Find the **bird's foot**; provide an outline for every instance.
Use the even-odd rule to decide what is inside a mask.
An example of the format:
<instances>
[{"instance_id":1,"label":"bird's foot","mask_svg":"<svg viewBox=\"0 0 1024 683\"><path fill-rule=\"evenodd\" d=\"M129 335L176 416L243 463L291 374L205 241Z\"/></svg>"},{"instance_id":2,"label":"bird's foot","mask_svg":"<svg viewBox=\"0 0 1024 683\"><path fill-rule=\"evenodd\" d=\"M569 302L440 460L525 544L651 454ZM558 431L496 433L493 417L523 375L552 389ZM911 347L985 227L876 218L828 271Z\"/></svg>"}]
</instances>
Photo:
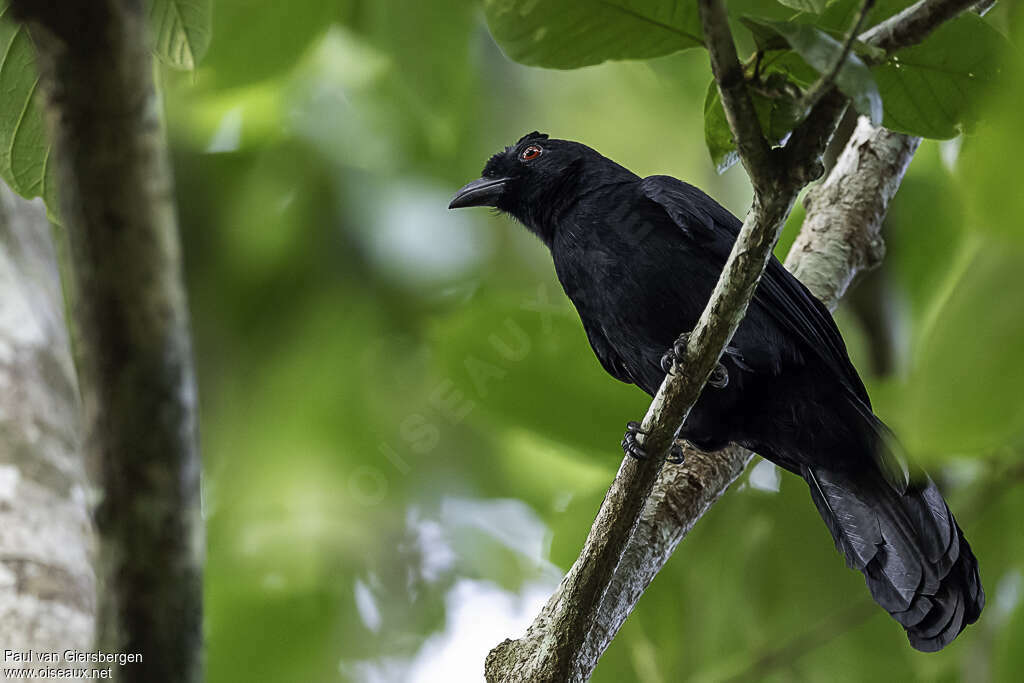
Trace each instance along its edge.
<instances>
[{"instance_id":1,"label":"bird's foot","mask_svg":"<svg viewBox=\"0 0 1024 683\"><path fill-rule=\"evenodd\" d=\"M638 460L645 460L648 456L646 452L637 440L637 435L646 433L641 428L640 422L634 421L629 421L626 426L626 431L621 442L622 448L625 454Z\"/></svg>"},{"instance_id":2,"label":"bird's foot","mask_svg":"<svg viewBox=\"0 0 1024 683\"><path fill-rule=\"evenodd\" d=\"M690 333L683 333L677 339L672 346L662 357L660 363L662 370L667 374L674 374L675 369L679 366L684 356ZM727 368L719 361L708 380L708 385L717 389L725 388L730 380ZM738 351L728 346L724 354L739 358Z\"/></svg>"},{"instance_id":3,"label":"bird's foot","mask_svg":"<svg viewBox=\"0 0 1024 683\"><path fill-rule=\"evenodd\" d=\"M641 424L636 421L629 421L626 426L626 430L621 445L625 454L638 460L643 460L647 459L648 455L646 451L637 440L637 436L646 433L641 428ZM684 452L682 446L679 442L674 442L665 461L672 464L681 464L684 460Z\"/></svg>"},{"instance_id":4,"label":"bird's foot","mask_svg":"<svg viewBox=\"0 0 1024 683\"><path fill-rule=\"evenodd\" d=\"M719 389L725 388L728 384L729 380L728 369L721 363L717 363L708 380L708 385L714 388Z\"/></svg>"}]
</instances>

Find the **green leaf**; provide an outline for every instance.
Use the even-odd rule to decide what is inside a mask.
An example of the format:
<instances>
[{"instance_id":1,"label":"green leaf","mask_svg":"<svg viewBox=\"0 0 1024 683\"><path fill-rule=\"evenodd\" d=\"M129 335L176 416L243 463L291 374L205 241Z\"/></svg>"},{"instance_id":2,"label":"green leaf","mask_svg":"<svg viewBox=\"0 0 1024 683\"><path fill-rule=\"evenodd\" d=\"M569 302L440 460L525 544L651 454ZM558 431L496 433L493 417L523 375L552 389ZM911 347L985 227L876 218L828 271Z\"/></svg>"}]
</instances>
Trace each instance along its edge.
<instances>
[{"instance_id":1,"label":"green leaf","mask_svg":"<svg viewBox=\"0 0 1024 683\"><path fill-rule=\"evenodd\" d=\"M653 58L703 44L696 1L679 2L662 0L483 0L488 25L495 40L509 58L522 64L564 69L576 68L612 60Z\"/></svg>"},{"instance_id":2,"label":"green leaf","mask_svg":"<svg viewBox=\"0 0 1024 683\"><path fill-rule=\"evenodd\" d=\"M804 23L771 21L744 17L742 21L750 28L759 44L765 43L772 32L777 33L809 65L821 74L830 73L842 54L843 48L841 43L823 31ZM877 125L883 120L882 98L871 71L861 59L851 52L847 57L836 78L836 84L842 92L849 96L856 110L869 118Z\"/></svg>"},{"instance_id":3,"label":"green leaf","mask_svg":"<svg viewBox=\"0 0 1024 683\"><path fill-rule=\"evenodd\" d=\"M34 48L27 31L22 24L11 20L7 7L3 5L0 10L0 91L4 94L0 101L0 176L16 192L25 198L42 197L51 213L56 211L54 171L37 96L38 78L34 58Z\"/></svg>"},{"instance_id":4,"label":"green leaf","mask_svg":"<svg viewBox=\"0 0 1024 683\"><path fill-rule=\"evenodd\" d=\"M154 53L165 63L175 68L186 70L194 69L205 54L209 45L211 36L211 0L151 0L149 11L149 26Z\"/></svg>"},{"instance_id":5,"label":"green leaf","mask_svg":"<svg viewBox=\"0 0 1024 683\"><path fill-rule=\"evenodd\" d=\"M751 90L751 96L763 132L771 144L778 144L787 136L804 114L799 110L797 99L788 93L793 91L792 82L783 73L775 72L767 76L764 90ZM734 140L725 115L716 83L713 79L709 84L705 98L704 115L705 142L717 171L722 174L739 160ZM764 93L769 91L774 94L770 97Z\"/></svg>"},{"instance_id":6,"label":"green leaf","mask_svg":"<svg viewBox=\"0 0 1024 683\"><path fill-rule=\"evenodd\" d=\"M753 19L746 17L742 17L741 21L752 34L757 50L761 52L766 52L789 49L789 42L779 34L779 32L770 26L770 22L762 19Z\"/></svg>"},{"instance_id":7,"label":"green leaf","mask_svg":"<svg viewBox=\"0 0 1024 683\"><path fill-rule=\"evenodd\" d=\"M721 103L720 96L715 80L713 78L707 89L704 108L704 124L705 140L709 153L718 173L723 173L736 163L739 159L734 140Z\"/></svg>"},{"instance_id":8,"label":"green leaf","mask_svg":"<svg viewBox=\"0 0 1024 683\"><path fill-rule=\"evenodd\" d=\"M829 0L778 0L779 3L786 6L803 12L807 12L815 14L819 14L824 11Z\"/></svg>"},{"instance_id":9,"label":"green leaf","mask_svg":"<svg viewBox=\"0 0 1024 683\"><path fill-rule=\"evenodd\" d=\"M1008 50L1008 42L999 32L978 16L968 13L938 28L933 35L919 45L896 52L887 62L872 69L885 104L884 126L893 130L923 137L943 139L954 137L977 121L980 102L998 81Z\"/></svg>"}]
</instances>

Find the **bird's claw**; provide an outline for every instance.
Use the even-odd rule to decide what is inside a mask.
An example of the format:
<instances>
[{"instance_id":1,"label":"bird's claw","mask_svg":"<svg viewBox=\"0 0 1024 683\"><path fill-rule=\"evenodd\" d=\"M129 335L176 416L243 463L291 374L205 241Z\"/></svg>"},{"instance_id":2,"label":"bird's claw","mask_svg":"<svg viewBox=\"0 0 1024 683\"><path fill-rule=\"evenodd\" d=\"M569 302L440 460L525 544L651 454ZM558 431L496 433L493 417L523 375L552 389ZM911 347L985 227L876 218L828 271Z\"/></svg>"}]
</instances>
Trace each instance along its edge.
<instances>
[{"instance_id":1,"label":"bird's claw","mask_svg":"<svg viewBox=\"0 0 1024 683\"><path fill-rule=\"evenodd\" d=\"M729 376L728 371L722 363L718 363L712 372L707 383L714 388L719 389L725 388L728 384L729 380Z\"/></svg>"},{"instance_id":2,"label":"bird's claw","mask_svg":"<svg viewBox=\"0 0 1024 683\"><path fill-rule=\"evenodd\" d=\"M674 353L670 350L663 354L660 360L660 366L662 370L666 375L670 374L674 374L673 370L676 363L676 358Z\"/></svg>"},{"instance_id":3,"label":"bird's claw","mask_svg":"<svg viewBox=\"0 0 1024 683\"><path fill-rule=\"evenodd\" d=\"M637 435L646 434L641 428L641 424L636 421L629 421L626 426L626 431L622 440L621 445L625 454L637 460L643 460L647 459L648 455L646 451L637 440ZM675 442L670 449L665 462L675 464L681 464L684 460L684 452L682 446L679 442Z\"/></svg>"},{"instance_id":4,"label":"bird's claw","mask_svg":"<svg viewBox=\"0 0 1024 683\"><path fill-rule=\"evenodd\" d=\"M677 338L673 344L671 351L678 362L683 358L689 341L690 333L682 333Z\"/></svg>"},{"instance_id":5,"label":"bird's claw","mask_svg":"<svg viewBox=\"0 0 1024 683\"><path fill-rule=\"evenodd\" d=\"M641 428L640 422L634 421L629 421L626 426L626 431L622 440L621 445L625 454L638 460L644 460L648 457L646 452L637 440L637 434L646 434Z\"/></svg>"},{"instance_id":6,"label":"bird's claw","mask_svg":"<svg viewBox=\"0 0 1024 683\"><path fill-rule=\"evenodd\" d=\"M667 374L673 374L676 367L680 364L685 353L687 342L688 344L689 333L682 333L676 340L671 348L662 355L660 362L661 369Z\"/></svg>"},{"instance_id":7,"label":"bird's claw","mask_svg":"<svg viewBox=\"0 0 1024 683\"><path fill-rule=\"evenodd\" d=\"M671 348L661 357L660 362L661 369L667 374L673 374L676 367L680 364L685 353L690 333L683 333L676 340ZM727 386L729 381L728 369L719 361L708 380L708 385L717 389L721 389ZM726 348L726 354L733 354L732 348Z\"/></svg>"}]
</instances>

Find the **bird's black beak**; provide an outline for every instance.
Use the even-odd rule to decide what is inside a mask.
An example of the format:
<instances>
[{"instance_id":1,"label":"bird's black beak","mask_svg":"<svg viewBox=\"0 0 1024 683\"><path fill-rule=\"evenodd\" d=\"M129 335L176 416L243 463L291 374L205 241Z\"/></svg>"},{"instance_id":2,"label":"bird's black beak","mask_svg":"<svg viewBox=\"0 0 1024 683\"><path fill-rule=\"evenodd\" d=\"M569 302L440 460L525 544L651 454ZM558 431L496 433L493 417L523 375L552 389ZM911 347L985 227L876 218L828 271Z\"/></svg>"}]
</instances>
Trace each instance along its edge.
<instances>
[{"instance_id":1,"label":"bird's black beak","mask_svg":"<svg viewBox=\"0 0 1024 683\"><path fill-rule=\"evenodd\" d=\"M486 206L495 207L505 188L508 178L480 178L469 183L459 190L452 199L448 208L452 209L477 206Z\"/></svg>"}]
</instances>

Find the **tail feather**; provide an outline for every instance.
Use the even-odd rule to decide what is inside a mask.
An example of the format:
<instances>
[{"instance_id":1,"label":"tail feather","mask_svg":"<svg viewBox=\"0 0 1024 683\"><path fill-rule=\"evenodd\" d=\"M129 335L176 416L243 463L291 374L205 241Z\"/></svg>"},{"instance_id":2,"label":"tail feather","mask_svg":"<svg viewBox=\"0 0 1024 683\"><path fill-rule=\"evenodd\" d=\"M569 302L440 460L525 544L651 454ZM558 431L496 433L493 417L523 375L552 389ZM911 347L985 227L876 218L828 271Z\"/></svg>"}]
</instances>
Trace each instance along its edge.
<instances>
[{"instance_id":1,"label":"tail feather","mask_svg":"<svg viewBox=\"0 0 1024 683\"><path fill-rule=\"evenodd\" d=\"M849 473L806 467L802 472L810 487L812 498L849 566L862 572L873 598L905 628L912 646L923 651L936 651L946 646L968 625L977 620L985 601L975 557L947 505L931 479L909 484L903 491L896 490L881 472L854 476Z\"/></svg>"}]
</instances>

